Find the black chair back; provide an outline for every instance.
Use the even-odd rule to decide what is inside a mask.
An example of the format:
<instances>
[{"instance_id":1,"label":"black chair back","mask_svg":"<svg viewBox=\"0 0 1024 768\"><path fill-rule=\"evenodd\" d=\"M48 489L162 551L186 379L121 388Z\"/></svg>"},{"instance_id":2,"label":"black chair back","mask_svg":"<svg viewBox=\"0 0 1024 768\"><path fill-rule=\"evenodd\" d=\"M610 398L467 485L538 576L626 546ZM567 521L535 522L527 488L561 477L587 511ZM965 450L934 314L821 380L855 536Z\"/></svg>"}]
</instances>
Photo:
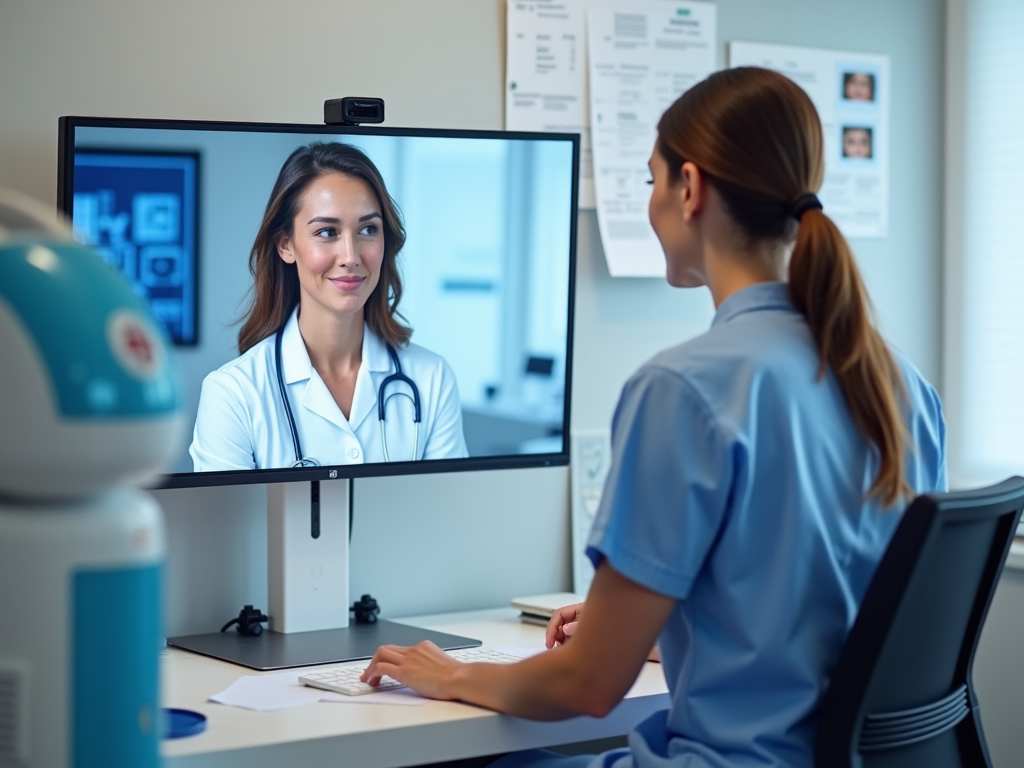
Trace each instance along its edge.
<instances>
[{"instance_id":1,"label":"black chair back","mask_svg":"<svg viewBox=\"0 0 1024 768\"><path fill-rule=\"evenodd\" d=\"M1014 477L997 485L973 491L920 496L911 503L877 569L839 659L822 704L816 746L817 768L991 768L971 676L974 655L984 621L1024 506L1024 478Z\"/></svg>"}]
</instances>

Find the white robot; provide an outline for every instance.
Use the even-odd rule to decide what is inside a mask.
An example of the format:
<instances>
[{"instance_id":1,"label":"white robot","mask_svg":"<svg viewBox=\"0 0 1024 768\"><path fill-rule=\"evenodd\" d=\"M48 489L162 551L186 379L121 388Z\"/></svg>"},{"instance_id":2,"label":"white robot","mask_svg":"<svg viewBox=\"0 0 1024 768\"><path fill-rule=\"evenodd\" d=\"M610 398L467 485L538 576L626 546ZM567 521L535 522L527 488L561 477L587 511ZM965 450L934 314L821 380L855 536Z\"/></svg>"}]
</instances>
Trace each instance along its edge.
<instances>
[{"instance_id":1,"label":"white robot","mask_svg":"<svg viewBox=\"0 0 1024 768\"><path fill-rule=\"evenodd\" d=\"M161 568L164 550L161 511L149 496L131 487L152 479L171 457L182 430L177 383L165 336L126 280L89 249L76 243L51 210L13 193L0 191L0 765L33 768L64 766L107 768L147 768L160 765L159 742L163 726L158 696L159 654L163 641L161 622Z\"/></svg>"}]
</instances>

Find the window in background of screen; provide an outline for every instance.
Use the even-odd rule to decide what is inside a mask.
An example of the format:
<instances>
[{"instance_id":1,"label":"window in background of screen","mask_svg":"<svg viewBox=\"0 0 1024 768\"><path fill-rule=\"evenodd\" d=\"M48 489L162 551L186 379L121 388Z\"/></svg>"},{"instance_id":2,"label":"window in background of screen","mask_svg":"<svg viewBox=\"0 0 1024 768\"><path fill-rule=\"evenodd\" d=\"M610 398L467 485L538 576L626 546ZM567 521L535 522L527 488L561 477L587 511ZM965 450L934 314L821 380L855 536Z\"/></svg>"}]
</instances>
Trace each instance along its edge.
<instances>
[{"instance_id":1,"label":"window in background of screen","mask_svg":"<svg viewBox=\"0 0 1024 768\"><path fill-rule=\"evenodd\" d=\"M401 262L408 289L400 307L414 329L413 340L443 354L456 373L463 410L464 432L470 456L557 452L562 451L569 280L568 259L571 219L571 145L564 142L497 140L431 139L412 137L401 140L395 195L405 218L408 238ZM551 366L546 370L529 369L532 358L550 358Z\"/></svg>"}]
</instances>

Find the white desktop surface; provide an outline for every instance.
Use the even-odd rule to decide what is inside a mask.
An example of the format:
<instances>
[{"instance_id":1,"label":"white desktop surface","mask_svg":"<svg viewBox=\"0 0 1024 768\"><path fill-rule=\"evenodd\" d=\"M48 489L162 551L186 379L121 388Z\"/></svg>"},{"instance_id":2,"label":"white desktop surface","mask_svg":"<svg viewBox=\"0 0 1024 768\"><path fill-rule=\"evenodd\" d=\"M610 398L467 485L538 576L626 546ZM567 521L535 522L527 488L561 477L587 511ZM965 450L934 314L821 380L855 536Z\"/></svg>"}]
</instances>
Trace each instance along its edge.
<instances>
[{"instance_id":1,"label":"white desktop surface","mask_svg":"<svg viewBox=\"0 0 1024 768\"><path fill-rule=\"evenodd\" d=\"M647 663L627 697L605 718L578 717L558 722L534 722L455 702L431 701L419 707L319 702L272 712L258 712L212 703L207 700L243 675L266 674L169 647L162 658L163 706L199 710L208 717L207 730L198 736L163 742L162 752L167 768L255 768L342 765L364 768L413 765L623 735L650 714L670 704L660 664ZM521 623L513 608L401 619L403 623L480 639L485 647L512 646L537 647L543 643L544 628Z\"/></svg>"}]
</instances>

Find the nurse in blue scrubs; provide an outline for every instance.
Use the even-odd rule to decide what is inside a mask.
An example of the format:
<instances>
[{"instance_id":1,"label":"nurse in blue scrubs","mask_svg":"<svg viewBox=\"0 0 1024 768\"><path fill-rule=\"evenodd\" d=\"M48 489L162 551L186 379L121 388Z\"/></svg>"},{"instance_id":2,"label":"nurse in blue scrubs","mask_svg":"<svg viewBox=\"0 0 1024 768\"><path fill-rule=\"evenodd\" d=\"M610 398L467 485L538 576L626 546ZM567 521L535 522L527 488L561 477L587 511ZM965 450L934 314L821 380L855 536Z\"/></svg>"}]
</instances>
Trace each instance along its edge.
<instances>
[{"instance_id":1,"label":"nurse in blue scrubs","mask_svg":"<svg viewBox=\"0 0 1024 768\"><path fill-rule=\"evenodd\" d=\"M806 94L786 77L766 70L739 68L718 72L685 93L662 117L651 162L650 220L666 254L668 282L677 287L707 286L718 309L708 332L654 357L627 382L613 419L612 467L586 551L597 569L586 603L561 610L548 627L549 652L513 665L457 664L431 645L380 648L363 678L371 682L386 673L430 697L462 700L526 718L549 719L607 714L628 691L656 641L671 696L671 707L640 724L625 749L583 758L535 751L505 756L496 765L724 768L730 766L812 767L819 703L863 595L908 500L915 494L946 490L945 429L939 397L908 360L889 348L872 324L869 301L850 248L815 196L824 177L821 121Z\"/></svg>"}]
</instances>

